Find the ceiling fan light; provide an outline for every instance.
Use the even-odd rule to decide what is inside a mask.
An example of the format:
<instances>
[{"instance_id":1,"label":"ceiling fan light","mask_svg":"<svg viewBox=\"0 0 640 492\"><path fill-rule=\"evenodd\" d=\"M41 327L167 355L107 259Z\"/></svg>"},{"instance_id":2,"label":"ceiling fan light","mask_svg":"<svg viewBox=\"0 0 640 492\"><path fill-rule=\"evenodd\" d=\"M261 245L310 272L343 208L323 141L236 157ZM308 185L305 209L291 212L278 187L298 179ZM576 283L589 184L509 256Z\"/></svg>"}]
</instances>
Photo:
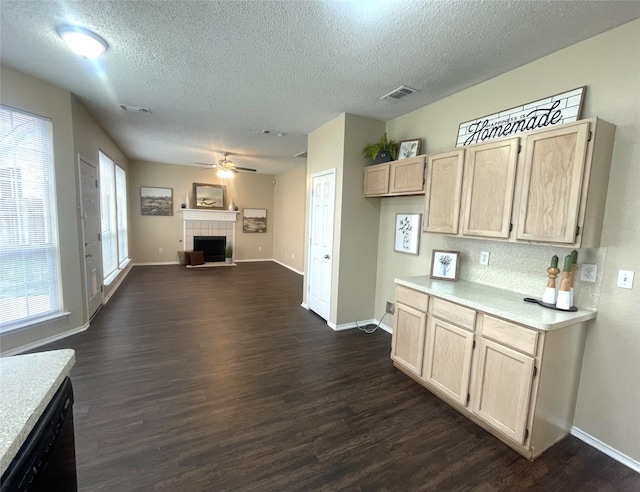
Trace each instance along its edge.
<instances>
[{"instance_id":1,"label":"ceiling fan light","mask_svg":"<svg viewBox=\"0 0 640 492\"><path fill-rule=\"evenodd\" d=\"M62 26L58 28L58 33L72 51L77 54L88 59L94 59L101 55L108 47L106 41L96 34L86 29L76 26Z\"/></svg>"},{"instance_id":2,"label":"ceiling fan light","mask_svg":"<svg viewBox=\"0 0 640 492\"><path fill-rule=\"evenodd\" d=\"M217 176L223 178L230 178L234 176L234 172L229 169L221 169L217 171Z\"/></svg>"}]
</instances>

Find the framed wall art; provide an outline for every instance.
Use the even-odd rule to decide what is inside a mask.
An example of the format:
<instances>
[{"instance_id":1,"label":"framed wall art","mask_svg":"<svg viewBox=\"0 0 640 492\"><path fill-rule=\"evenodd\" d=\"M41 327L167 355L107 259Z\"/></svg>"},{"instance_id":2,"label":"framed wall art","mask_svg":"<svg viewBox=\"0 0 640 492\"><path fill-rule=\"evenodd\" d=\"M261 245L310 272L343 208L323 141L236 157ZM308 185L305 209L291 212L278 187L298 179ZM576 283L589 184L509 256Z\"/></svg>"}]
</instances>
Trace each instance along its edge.
<instances>
[{"instance_id":1,"label":"framed wall art","mask_svg":"<svg viewBox=\"0 0 640 492\"><path fill-rule=\"evenodd\" d=\"M147 187L143 186L140 188L141 206L141 215L154 216L169 216L173 215L173 207L172 188Z\"/></svg>"},{"instance_id":2,"label":"framed wall art","mask_svg":"<svg viewBox=\"0 0 640 492\"><path fill-rule=\"evenodd\" d=\"M398 160L403 159L415 157L419 155L420 151L420 139L414 139L410 140L399 141Z\"/></svg>"},{"instance_id":3,"label":"framed wall art","mask_svg":"<svg viewBox=\"0 0 640 492\"><path fill-rule=\"evenodd\" d=\"M267 230L267 209L247 208L243 208L243 232L248 233L265 233Z\"/></svg>"},{"instance_id":4,"label":"framed wall art","mask_svg":"<svg viewBox=\"0 0 640 492\"><path fill-rule=\"evenodd\" d=\"M431 271L430 277L434 279L456 281L458 280L458 276L460 252L458 251L437 250L433 250L432 258Z\"/></svg>"},{"instance_id":5,"label":"framed wall art","mask_svg":"<svg viewBox=\"0 0 640 492\"><path fill-rule=\"evenodd\" d=\"M396 215L394 249L397 252L418 255L421 226L421 214L406 214L398 213Z\"/></svg>"},{"instance_id":6,"label":"framed wall art","mask_svg":"<svg viewBox=\"0 0 640 492\"><path fill-rule=\"evenodd\" d=\"M206 209L223 210L224 208L225 192L225 187L222 185L218 185L198 183L193 183L193 191L194 209Z\"/></svg>"}]
</instances>

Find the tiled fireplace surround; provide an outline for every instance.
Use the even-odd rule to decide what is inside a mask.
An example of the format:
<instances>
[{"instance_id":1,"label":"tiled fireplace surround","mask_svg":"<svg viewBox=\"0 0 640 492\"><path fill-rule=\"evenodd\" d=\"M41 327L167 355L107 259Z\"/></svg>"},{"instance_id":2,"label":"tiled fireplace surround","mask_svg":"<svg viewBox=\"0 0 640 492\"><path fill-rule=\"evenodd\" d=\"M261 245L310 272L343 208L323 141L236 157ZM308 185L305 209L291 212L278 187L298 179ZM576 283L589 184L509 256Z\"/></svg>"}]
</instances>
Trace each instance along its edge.
<instances>
[{"instance_id":1,"label":"tiled fireplace surround","mask_svg":"<svg viewBox=\"0 0 640 492\"><path fill-rule=\"evenodd\" d=\"M209 210L200 210L186 209L182 211L183 213L183 243L185 251L193 251L194 236L225 236L227 245L234 245L234 258L235 256L235 230L237 211Z\"/></svg>"}]
</instances>

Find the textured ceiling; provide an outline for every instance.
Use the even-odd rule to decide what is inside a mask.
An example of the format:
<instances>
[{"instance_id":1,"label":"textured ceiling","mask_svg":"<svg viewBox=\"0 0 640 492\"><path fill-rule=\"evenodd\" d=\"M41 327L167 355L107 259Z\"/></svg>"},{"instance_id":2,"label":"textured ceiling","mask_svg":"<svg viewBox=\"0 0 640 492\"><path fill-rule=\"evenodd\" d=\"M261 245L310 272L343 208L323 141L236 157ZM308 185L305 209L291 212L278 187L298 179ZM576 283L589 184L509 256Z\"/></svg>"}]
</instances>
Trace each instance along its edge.
<instances>
[{"instance_id":1,"label":"textured ceiling","mask_svg":"<svg viewBox=\"0 0 640 492\"><path fill-rule=\"evenodd\" d=\"M0 1L0 62L69 90L78 97L129 158L168 163L214 162L227 150L237 165L257 168L261 173L276 174L303 162L292 155L306 149L306 134L344 111L387 121L570 45L640 17L640 1L389 1L375 0L327 1ZM54 28L70 22L91 29L109 42L109 50L95 62L80 59L65 48ZM400 102L382 101L378 98L403 84L421 91ZM151 108L152 115L123 112L118 104ZM287 133L285 137L262 135L263 128Z\"/></svg>"}]
</instances>

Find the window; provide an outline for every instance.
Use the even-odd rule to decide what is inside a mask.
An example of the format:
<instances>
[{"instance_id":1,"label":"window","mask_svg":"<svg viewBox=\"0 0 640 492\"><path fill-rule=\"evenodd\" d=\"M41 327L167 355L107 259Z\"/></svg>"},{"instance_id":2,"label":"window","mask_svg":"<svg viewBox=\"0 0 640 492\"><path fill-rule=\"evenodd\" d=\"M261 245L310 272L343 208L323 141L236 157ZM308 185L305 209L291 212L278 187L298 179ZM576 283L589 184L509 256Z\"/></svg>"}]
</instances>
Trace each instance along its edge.
<instances>
[{"instance_id":1,"label":"window","mask_svg":"<svg viewBox=\"0 0 640 492\"><path fill-rule=\"evenodd\" d=\"M126 173L122 168L116 165L116 200L118 231L118 257L119 265L122 269L124 263L128 260L128 240L127 217L127 202Z\"/></svg>"},{"instance_id":2,"label":"window","mask_svg":"<svg viewBox=\"0 0 640 492\"><path fill-rule=\"evenodd\" d=\"M55 179L51 120L4 106L0 106L0 231L0 270L2 277L0 288L0 331L5 331L60 314L62 304L60 282L59 253L57 214L55 198Z\"/></svg>"},{"instance_id":3,"label":"window","mask_svg":"<svg viewBox=\"0 0 640 492\"><path fill-rule=\"evenodd\" d=\"M128 258L127 202L126 197L126 172L118 166L104 153L99 152L100 181L101 197L101 232L104 280L106 284L110 283L121 269L126 265Z\"/></svg>"}]
</instances>

